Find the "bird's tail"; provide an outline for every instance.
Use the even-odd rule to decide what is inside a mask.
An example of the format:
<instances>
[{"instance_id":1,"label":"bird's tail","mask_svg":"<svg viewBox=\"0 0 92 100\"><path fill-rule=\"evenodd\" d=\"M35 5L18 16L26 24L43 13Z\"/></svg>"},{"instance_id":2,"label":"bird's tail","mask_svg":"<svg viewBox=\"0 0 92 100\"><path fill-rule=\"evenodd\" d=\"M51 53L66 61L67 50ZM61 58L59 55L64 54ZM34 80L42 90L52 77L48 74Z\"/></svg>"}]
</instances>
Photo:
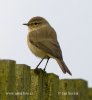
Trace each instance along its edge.
<instances>
[{"instance_id":1,"label":"bird's tail","mask_svg":"<svg viewBox=\"0 0 92 100\"><path fill-rule=\"evenodd\" d=\"M63 73L67 73L66 72L71 75L72 75L72 74L68 68L63 60L57 59L56 60L63 72Z\"/></svg>"}]
</instances>

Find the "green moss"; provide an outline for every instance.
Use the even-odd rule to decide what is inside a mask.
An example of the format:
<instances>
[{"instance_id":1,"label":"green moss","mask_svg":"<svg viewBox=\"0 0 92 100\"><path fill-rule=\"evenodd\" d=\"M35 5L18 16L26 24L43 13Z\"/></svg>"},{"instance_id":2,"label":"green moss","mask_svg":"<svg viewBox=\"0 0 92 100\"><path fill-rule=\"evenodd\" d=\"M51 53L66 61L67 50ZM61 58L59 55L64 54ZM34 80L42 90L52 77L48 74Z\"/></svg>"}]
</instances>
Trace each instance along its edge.
<instances>
[{"instance_id":1,"label":"green moss","mask_svg":"<svg viewBox=\"0 0 92 100\"><path fill-rule=\"evenodd\" d=\"M92 88L88 88L88 100L92 100Z\"/></svg>"},{"instance_id":2,"label":"green moss","mask_svg":"<svg viewBox=\"0 0 92 100\"><path fill-rule=\"evenodd\" d=\"M35 70L31 70L31 97L30 95L31 100L44 100L43 98L44 90L43 92L44 88L43 90L44 86L45 83L44 80L46 76L46 73L40 69L36 71Z\"/></svg>"},{"instance_id":3,"label":"green moss","mask_svg":"<svg viewBox=\"0 0 92 100\"><path fill-rule=\"evenodd\" d=\"M63 79L65 80L60 80L59 85L59 100L87 100L87 95L84 94L87 94L87 82L85 80L79 79Z\"/></svg>"},{"instance_id":4,"label":"green moss","mask_svg":"<svg viewBox=\"0 0 92 100\"><path fill-rule=\"evenodd\" d=\"M47 73L41 69L36 70L30 69L30 67L26 65L22 64L16 64L16 62L12 60L0 60L0 100L91 100L92 98L92 88L88 88L87 83L87 81L80 79L67 79L59 80L59 77L56 75L52 73Z\"/></svg>"},{"instance_id":5,"label":"green moss","mask_svg":"<svg viewBox=\"0 0 92 100\"><path fill-rule=\"evenodd\" d=\"M15 61L9 60L0 60L0 100L14 100L14 95L12 95L14 91L15 91ZM12 93L12 94L8 94L11 93Z\"/></svg>"},{"instance_id":6,"label":"green moss","mask_svg":"<svg viewBox=\"0 0 92 100\"><path fill-rule=\"evenodd\" d=\"M19 100L31 100L29 99L30 97L30 88L31 80L30 67L26 65L22 64L16 64L16 69L15 67L16 73L16 89L15 94L16 92L15 96L16 94L16 99Z\"/></svg>"}]
</instances>

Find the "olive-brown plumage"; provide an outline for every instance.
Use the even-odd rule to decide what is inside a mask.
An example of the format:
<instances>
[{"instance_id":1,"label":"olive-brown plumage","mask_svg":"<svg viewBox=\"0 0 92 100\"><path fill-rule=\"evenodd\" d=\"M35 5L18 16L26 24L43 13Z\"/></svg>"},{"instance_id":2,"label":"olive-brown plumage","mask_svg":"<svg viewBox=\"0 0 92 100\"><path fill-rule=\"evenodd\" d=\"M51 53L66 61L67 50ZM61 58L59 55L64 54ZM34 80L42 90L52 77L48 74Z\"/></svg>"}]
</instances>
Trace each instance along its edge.
<instances>
[{"instance_id":1,"label":"olive-brown plumage","mask_svg":"<svg viewBox=\"0 0 92 100\"><path fill-rule=\"evenodd\" d=\"M34 17L27 23L23 25L27 25L28 26L28 30L27 41L29 49L33 52L32 53L39 57L43 59L45 58L48 59L47 62L48 62L49 58L54 58L57 62L64 73L66 73L66 72L71 75L72 75L65 63L64 63L62 55L62 52L60 48L59 44L57 40L57 36L55 31L47 21L47 20L41 17ZM47 66L47 63L46 64Z\"/></svg>"}]
</instances>

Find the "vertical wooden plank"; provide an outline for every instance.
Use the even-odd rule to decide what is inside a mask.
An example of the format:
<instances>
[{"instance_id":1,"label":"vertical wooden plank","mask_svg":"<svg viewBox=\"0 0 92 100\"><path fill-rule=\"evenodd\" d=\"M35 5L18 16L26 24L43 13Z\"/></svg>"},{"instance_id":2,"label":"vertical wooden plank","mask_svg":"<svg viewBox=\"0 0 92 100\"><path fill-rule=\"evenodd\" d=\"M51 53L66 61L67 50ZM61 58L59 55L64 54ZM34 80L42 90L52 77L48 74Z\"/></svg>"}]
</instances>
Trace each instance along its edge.
<instances>
[{"instance_id":1,"label":"vertical wooden plank","mask_svg":"<svg viewBox=\"0 0 92 100\"><path fill-rule=\"evenodd\" d=\"M32 92L31 99L34 100L58 100L58 92L59 78L57 75L50 73L48 74L40 69L39 70L37 74L34 70L31 69L31 94Z\"/></svg>"},{"instance_id":2,"label":"vertical wooden plank","mask_svg":"<svg viewBox=\"0 0 92 100\"><path fill-rule=\"evenodd\" d=\"M15 61L11 60L0 60L0 100L15 100L14 91L15 93Z\"/></svg>"},{"instance_id":3,"label":"vertical wooden plank","mask_svg":"<svg viewBox=\"0 0 92 100\"><path fill-rule=\"evenodd\" d=\"M16 64L16 70L15 68L16 72L16 90L15 94L16 96L16 100L30 100L30 86L31 80L30 67L26 65L22 64Z\"/></svg>"},{"instance_id":4,"label":"vertical wooden plank","mask_svg":"<svg viewBox=\"0 0 92 100\"><path fill-rule=\"evenodd\" d=\"M82 79L74 79L75 83L75 87L74 88L76 87L76 91L78 91L78 96L77 96L79 100L87 100L88 96L87 93L88 93L87 89L88 91L88 86L87 81L86 81Z\"/></svg>"},{"instance_id":5,"label":"vertical wooden plank","mask_svg":"<svg viewBox=\"0 0 92 100\"><path fill-rule=\"evenodd\" d=\"M59 100L87 100L87 95L84 94L87 94L87 82L85 80L79 79L63 79L65 80L60 80L59 85L59 90L58 94L59 96Z\"/></svg>"},{"instance_id":6,"label":"vertical wooden plank","mask_svg":"<svg viewBox=\"0 0 92 100\"><path fill-rule=\"evenodd\" d=\"M87 85L87 81L80 79L64 79L59 81L59 77L56 75L51 73L47 74L47 73L40 69L37 71L32 70L32 68L30 72L30 67L26 65L22 64L15 64L16 62L12 60L0 60L0 100L91 100L92 98L92 88L88 88Z\"/></svg>"},{"instance_id":7,"label":"vertical wooden plank","mask_svg":"<svg viewBox=\"0 0 92 100\"><path fill-rule=\"evenodd\" d=\"M88 99L86 100L92 100L92 88L88 88Z\"/></svg>"},{"instance_id":8,"label":"vertical wooden plank","mask_svg":"<svg viewBox=\"0 0 92 100\"><path fill-rule=\"evenodd\" d=\"M46 100L42 98L44 98L44 94L45 90L44 91L45 82L46 74L43 70L39 69L38 71L33 71L35 70L31 69L31 97L30 95L31 100Z\"/></svg>"},{"instance_id":9,"label":"vertical wooden plank","mask_svg":"<svg viewBox=\"0 0 92 100\"><path fill-rule=\"evenodd\" d=\"M58 100L58 91L59 81L59 77L56 75L52 73L48 73L50 74L47 74L47 86L45 83L46 87L45 89L47 96L45 97L48 97L44 100Z\"/></svg>"}]
</instances>

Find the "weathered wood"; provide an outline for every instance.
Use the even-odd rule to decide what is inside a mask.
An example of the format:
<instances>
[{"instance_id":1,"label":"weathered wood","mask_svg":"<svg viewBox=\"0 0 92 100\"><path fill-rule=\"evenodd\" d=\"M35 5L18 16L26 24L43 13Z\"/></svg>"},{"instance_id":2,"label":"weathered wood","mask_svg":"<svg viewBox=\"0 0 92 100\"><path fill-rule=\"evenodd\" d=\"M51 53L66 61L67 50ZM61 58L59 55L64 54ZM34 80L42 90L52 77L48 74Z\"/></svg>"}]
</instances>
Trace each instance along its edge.
<instances>
[{"instance_id":1,"label":"weathered wood","mask_svg":"<svg viewBox=\"0 0 92 100\"><path fill-rule=\"evenodd\" d=\"M22 64L16 64L15 73L16 71L16 93L15 91L16 100L30 100L30 85L31 87L30 83L31 85L31 80L30 67L26 65Z\"/></svg>"},{"instance_id":2,"label":"weathered wood","mask_svg":"<svg viewBox=\"0 0 92 100\"><path fill-rule=\"evenodd\" d=\"M0 60L0 100L15 100L14 91L15 93L15 61L9 60Z\"/></svg>"},{"instance_id":3,"label":"weathered wood","mask_svg":"<svg viewBox=\"0 0 92 100\"><path fill-rule=\"evenodd\" d=\"M46 73L40 69L37 71L35 71L31 69L31 97L30 95L31 100L44 100L43 97L44 93L43 89L44 91L43 87L44 88L45 81L44 80L46 76Z\"/></svg>"},{"instance_id":4,"label":"weathered wood","mask_svg":"<svg viewBox=\"0 0 92 100\"><path fill-rule=\"evenodd\" d=\"M39 68L38 72L37 72L33 70L31 70L31 94L32 92L31 99L34 100L58 100L58 91L59 77L57 75L49 73L50 74L48 74L40 69Z\"/></svg>"},{"instance_id":5,"label":"weathered wood","mask_svg":"<svg viewBox=\"0 0 92 100\"><path fill-rule=\"evenodd\" d=\"M86 100L92 100L92 88L88 88L88 99Z\"/></svg>"},{"instance_id":6,"label":"weathered wood","mask_svg":"<svg viewBox=\"0 0 92 100\"><path fill-rule=\"evenodd\" d=\"M79 79L63 79L65 80L60 80L59 85L59 90L58 94L59 96L59 100L87 100L87 82L85 80Z\"/></svg>"},{"instance_id":7,"label":"weathered wood","mask_svg":"<svg viewBox=\"0 0 92 100\"><path fill-rule=\"evenodd\" d=\"M37 70L30 69L30 67L26 65L22 64L16 64L16 62L12 60L0 60L0 100L92 100L92 88L88 88L87 83L87 81L80 79L67 79L59 80L59 77L56 75L52 73L47 73L41 69L37 69Z\"/></svg>"},{"instance_id":8,"label":"weathered wood","mask_svg":"<svg viewBox=\"0 0 92 100\"><path fill-rule=\"evenodd\" d=\"M47 98L43 100L58 100L58 91L59 81L59 77L56 75L52 73L48 73L50 74L47 74L47 84L45 89L47 92Z\"/></svg>"}]
</instances>

